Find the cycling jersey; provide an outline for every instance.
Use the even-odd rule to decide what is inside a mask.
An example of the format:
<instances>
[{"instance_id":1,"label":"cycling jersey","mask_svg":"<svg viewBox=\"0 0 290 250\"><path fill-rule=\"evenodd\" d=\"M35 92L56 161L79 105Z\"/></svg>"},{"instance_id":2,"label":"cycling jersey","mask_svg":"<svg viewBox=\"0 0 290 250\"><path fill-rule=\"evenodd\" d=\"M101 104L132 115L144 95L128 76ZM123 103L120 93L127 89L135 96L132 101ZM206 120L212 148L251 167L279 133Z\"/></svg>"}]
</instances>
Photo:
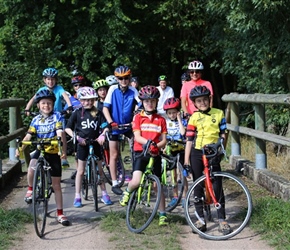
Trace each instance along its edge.
<instances>
[{"instance_id":1,"label":"cycling jersey","mask_svg":"<svg viewBox=\"0 0 290 250\"><path fill-rule=\"evenodd\" d=\"M193 103L189 98L190 92L194 87L203 85L204 86L205 86L210 90L212 98L213 96L213 91L211 83L209 81L205 81L205 80L200 79L196 81L194 81L192 80L183 84L181 90L180 98L186 98L187 108L189 114L193 114L197 109Z\"/></svg>"},{"instance_id":2,"label":"cycling jersey","mask_svg":"<svg viewBox=\"0 0 290 250\"><path fill-rule=\"evenodd\" d=\"M111 116L112 120L118 124L124 124L131 123L133 118L133 111L135 110L135 106L140 102L138 96L138 91L134 88L130 86L129 85L128 89L124 92L120 90L119 85L114 85L109 88L108 93L105 99L103 106L109 109ZM112 134L124 134L128 129L126 130L114 130L113 129Z\"/></svg>"},{"instance_id":3,"label":"cycling jersey","mask_svg":"<svg viewBox=\"0 0 290 250\"><path fill-rule=\"evenodd\" d=\"M167 135L167 139L170 140L178 141L182 141L186 138L185 137L180 134L180 130L179 123L177 120L173 121L167 118L166 121L167 131L168 131ZM178 143L172 145L171 149L172 153L173 151L177 151L184 150L184 145L182 145ZM188 126L187 125L187 121L185 119L181 119L183 120L181 121L184 127Z\"/></svg>"},{"instance_id":4,"label":"cycling jersey","mask_svg":"<svg viewBox=\"0 0 290 250\"><path fill-rule=\"evenodd\" d=\"M101 129L101 125L106 122L105 118L101 112L97 112L96 116L94 118L91 114L92 109L88 109L81 108L74 110L72 114L67 123L66 128L69 128L73 130L75 129L76 134L81 137L85 139L97 139L100 134Z\"/></svg>"},{"instance_id":5,"label":"cycling jersey","mask_svg":"<svg viewBox=\"0 0 290 250\"><path fill-rule=\"evenodd\" d=\"M65 91L62 86L58 85L55 85L52 90L55 95L56 99L55 103L54 104L54 110L60 112L63 110L62 101L62 95ZM38 92L42 90L48 89L51 90L46 86L42 87L36 92Z\"/></svg>"},{"instance_id":6,"label":"cycling jersey","mask_svg":"<svg viewBox=\"0 0 290 250\"><path fill-rule=\"evenodd\" d=\"M30 126L28 130L28 133L32 135L36 135L37 139L37 140L56 139L57 137L57 132L58 130L62 131L63 118L59 112L54 111L50 116L45 118L40 114L34 117L31 122ZM58 146L56 145L46 145L45 148L45 152L50 154L54 154L58 153Z\"/></svg>"},{"instance_id":7,"label":"cycling jersey","mask_svg":"<svg viewBox=\"0 0 290 250\"><path fill-rule=\"evenodd\" d=\"M187 140L192 141L194 140L194 149L200 149L207 144L216 143L221 135L225 133L226 129L226 122L223 111L219 109L211 108L208 112L204 112L196 111L190 118L188 122L187 130L186 134Z\"/></svg>"},{"instance_id":8,"label":"cycling jersey","mask_svg":"<svg viewBox=\"0 0 290 250\"><path fill-rule=\"evenodd\" d=\"M161 134L167 134L166 122L164 118L161 115L157 114L152 114L151 120L148 116L146 116L144 111L141 111L140 113L134 116L132 128L133 132L138 131L140 131L142 137L149 139L157 143L161 140L159 139ZM143 151L142 144L141 144L135 141L133 147L134 151Z\"/></svg>"}]
</instances>

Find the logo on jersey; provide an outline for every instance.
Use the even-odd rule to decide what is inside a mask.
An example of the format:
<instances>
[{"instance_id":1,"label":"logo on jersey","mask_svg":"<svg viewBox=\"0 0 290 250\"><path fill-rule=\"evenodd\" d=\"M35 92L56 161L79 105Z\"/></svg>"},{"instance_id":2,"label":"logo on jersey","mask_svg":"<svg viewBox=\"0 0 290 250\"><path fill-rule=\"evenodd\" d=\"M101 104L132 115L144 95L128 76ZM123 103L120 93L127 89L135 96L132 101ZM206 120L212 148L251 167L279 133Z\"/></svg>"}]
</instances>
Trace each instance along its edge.
<instances>
[{"instance_id":1,"label":"logo on jersey","mask_svg":"<svg viewBox=\"0 0 290 250\"><path fill-rule=\"evenodd\" d=\"M81 123L82 129L92 129L97 130L98 121L90 121L88 118L86 121L82 121Z\"/></svg>"}]
</instances>

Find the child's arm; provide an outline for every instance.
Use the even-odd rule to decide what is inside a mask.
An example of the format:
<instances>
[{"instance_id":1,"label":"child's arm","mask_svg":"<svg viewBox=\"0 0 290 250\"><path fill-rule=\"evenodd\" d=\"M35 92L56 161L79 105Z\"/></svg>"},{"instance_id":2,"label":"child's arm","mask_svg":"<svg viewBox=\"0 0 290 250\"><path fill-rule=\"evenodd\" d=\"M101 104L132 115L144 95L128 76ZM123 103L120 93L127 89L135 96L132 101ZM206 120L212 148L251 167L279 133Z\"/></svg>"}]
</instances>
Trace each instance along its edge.
<instances>
[{"instance_id":1,"label":"child's arm","mask_svg":"<svg viewBox=\"0 0 290 250\"><path fill-rule=\"evenodd\" d=\"M62 95L64 99L67 104L68 108L66 109L70 110L71 109L72 111L72 105L70 99L66 93L65 90L62 94Z\"/></svg>"},{"instance_id":2,"label":"child's arm","mask_svg":"<svg viewBox=\"0 0 290 250\"><path fill-rule=\"evenodd\" d=\"M184 165L190 165L190 154L192 146L193 141L192 143L192 141L187 141L186 144L185 148L184 161Z\"/></svg>"},{"instance_id":3,"label":"child's arm","mask_svg":"<svg viewBox=\"0 0 290 250\"><path fill-rule=\"evenodd\" d=\"M56 132L58 137L61 137L62 145L62 153L61 158L65 158L66 160L67 154L66 156L67 148L67 143L64 143L65 137L65 133L61 130L57 130L57 132Z\"/></svg>"},{"instance_id":4,"label":"child's arm","mask_svg":"<svg viewBox=\"0 0 290 250\"><path fill-rule=\"evenodd\" d=\"M29 101L26 106L25 108L25 112L26 112L30 113L29 112L34 102L35 96L35 94ZM28 115L30 114L26 114Z\"/></svg>"},{"instance_id":5,"label":"child's arm","mask_svg":"<svg viewBox=\"0 0 290 250\"><path fill-rule=\"evenodd\" d=\"M160 138L160 142L157 143L157 147L160 149L164 148L166 146L167 140L166 138L166 134L162 133L164 134L161 134Z\"/></svg>"},{"instance_id":6,"label":"child's arm","mask_svg":"<svg viewBox=\"0 0 290 250\"><path fill-rule=\"evenodd\" d=\"M179 126L179 131L182 136L184 136L186 131L185 128L182 123L181 114L179 111L177 114L177 118Z\"/></svg>"}]
</instances>

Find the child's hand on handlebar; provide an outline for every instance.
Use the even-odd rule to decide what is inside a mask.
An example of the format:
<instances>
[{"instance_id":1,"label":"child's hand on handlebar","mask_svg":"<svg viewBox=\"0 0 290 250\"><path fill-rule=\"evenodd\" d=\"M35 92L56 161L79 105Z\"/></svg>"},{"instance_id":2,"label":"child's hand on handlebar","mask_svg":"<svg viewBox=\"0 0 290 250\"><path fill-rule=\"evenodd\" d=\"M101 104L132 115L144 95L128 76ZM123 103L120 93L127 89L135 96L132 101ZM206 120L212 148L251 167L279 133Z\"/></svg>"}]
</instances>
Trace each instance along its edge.
<instances>
[{"instance_id":1,"label":"child's hand on handlebar","mask_svg":"<svg viewBox=\"0 0 290 250\"><path fill-rule=\"evenodd\" d=\"M155 142L151 142L150 146L149 147L149 151L150 155L155 156L159 155L159 149L156 144Z\"/></svg>"},{"instance_id":2,"label":"child's hand on handlebar","mask_svg":"<svg viewBox=\"0 0 290 250\"><path fill-rule=\"evenodd\" d=\"M118 128L118 124L116 122L112 122L111 121L110 126L112 130L117 130Z\"/></svg>"},{"instance_id":3,"label":"child's hand on handlebar","mask_svg":"<svg viewBox=\"0 0 290 250\"><path fill-rule=\"evenodd\" d=\"M98 135L100 136L96 139L99 144L102 145L103 145L103 144L105 140L105 135L104 134L100 134L102 135Z\"/></svg>"},{"instance_id":4,"label":"child's hand on handlebar","mask_svg":"<svg viewBox=\"0 0 290 250\"><path fill-rule=\"evenodd\" d=\"M86 144L86 143L85 139L79 136L77 136L77 140L80 145L85 146Z\"/></svg>"}]
</instances>

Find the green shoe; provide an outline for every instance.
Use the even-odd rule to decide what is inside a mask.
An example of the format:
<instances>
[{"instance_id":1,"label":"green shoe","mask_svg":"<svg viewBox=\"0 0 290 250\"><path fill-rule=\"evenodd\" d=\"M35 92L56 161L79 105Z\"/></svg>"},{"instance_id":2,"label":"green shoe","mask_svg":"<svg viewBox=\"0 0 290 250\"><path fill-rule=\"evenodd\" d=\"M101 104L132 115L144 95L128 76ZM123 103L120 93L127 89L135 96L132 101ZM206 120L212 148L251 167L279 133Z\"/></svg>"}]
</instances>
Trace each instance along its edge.
<instances>
[{"instance_id":1,"label":"green shoe","mask_svg":"<svg viewBox=\"0 0 290 250\"><path fill-rule=\"evenodd\" d=\"M160 216L159 219L159 226L164 226L168 225L168 221L167 216Z\"/></svg>"},{"instance_id":2,"label":"green shoe","mask_svg":"<svg viewBox=\"0 0 290 250\"><path fill-rule=\"evenodd\" d=\"M127 205L130 197L131 193L127 192L129 191L124 191L122 195L122 196L119 201L120 205L124 207L125 206Z\"/></svg>"}]
</instances>

